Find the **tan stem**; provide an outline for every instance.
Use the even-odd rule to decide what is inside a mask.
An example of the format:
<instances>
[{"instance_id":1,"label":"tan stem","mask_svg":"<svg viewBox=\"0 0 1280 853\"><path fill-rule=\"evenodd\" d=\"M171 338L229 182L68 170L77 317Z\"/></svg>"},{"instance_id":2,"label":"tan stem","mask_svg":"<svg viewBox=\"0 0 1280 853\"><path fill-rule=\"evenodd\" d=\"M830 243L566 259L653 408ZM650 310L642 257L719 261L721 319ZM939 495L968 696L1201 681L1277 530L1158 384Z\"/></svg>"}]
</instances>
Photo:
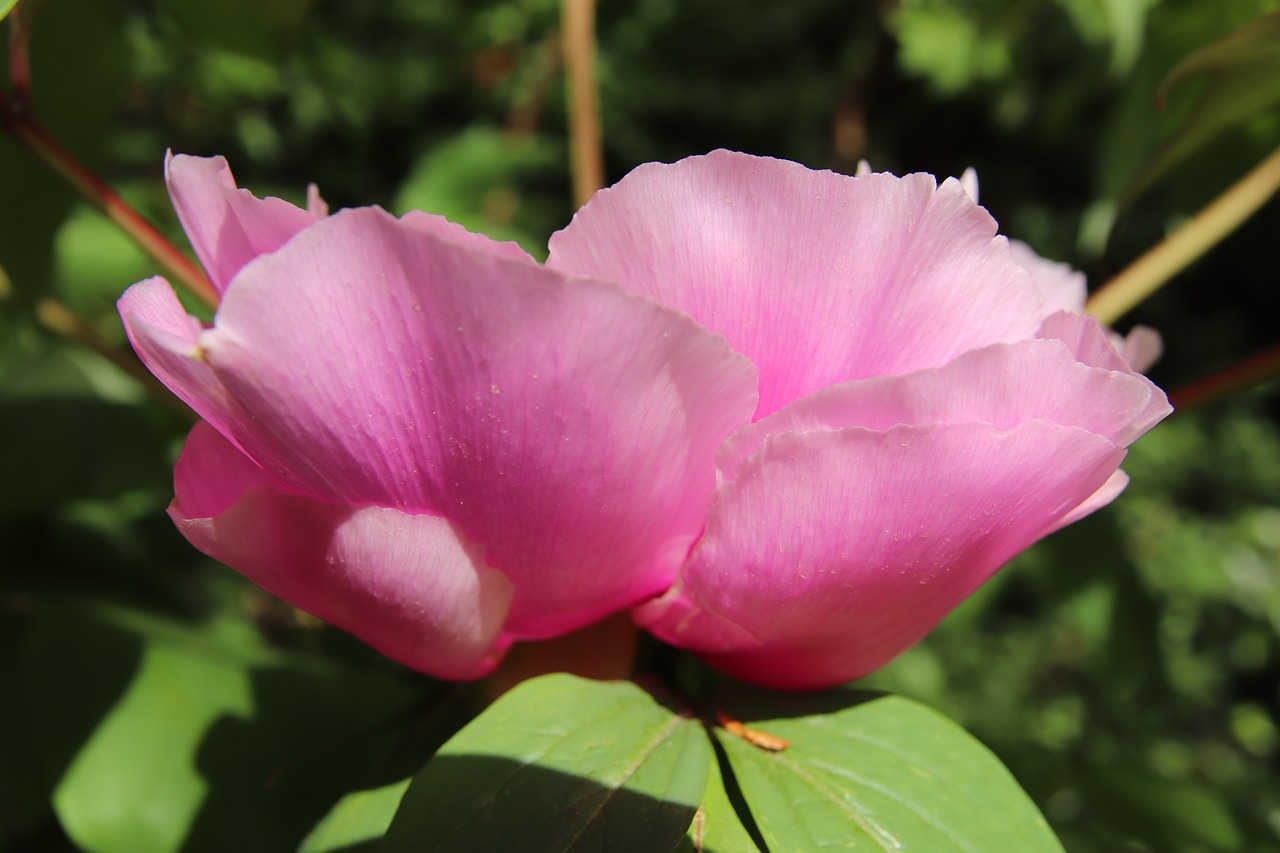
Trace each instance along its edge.
<instances>
[{"instance_id":1,"label":"tan stem","mask_svg":"<svg viewBox=\"0 0 1280 853\"><path fill-rule=\"evenodd\" d=\"M48 329L62 336L76 341L104 357L187 416L193 415L191 410L179 400L149 372L133 354L114 345L59 301L49 297L41 297L34 303L34 310L37 320Z\"/></svg>"},{"instance_id":2,"label":"tan stem","mask_svg":"<svg viewBox=\"0 0 1280 853\"><path fill-rule=\"evenodd\" d=\"M568 83L570 136L572 159L574 205L581 208L604 183L604 176L600 111L595 69L595 0L563 0L562 12L563 30L563 49Z\"/></svg>"},{"instance_id":3,"label":"tan stem","mask_svg":"<svg viewBox=\"0 0 1280 853\"><path fill-rule=\"evenodd\" d=\"M1264 204L1280 187L1280 148L1192 218L1112 279L1092 296L1085 310L1099 317L1104 324L1110 324L1154 292L1233 231Z\"/></svg>"}]
</instances>

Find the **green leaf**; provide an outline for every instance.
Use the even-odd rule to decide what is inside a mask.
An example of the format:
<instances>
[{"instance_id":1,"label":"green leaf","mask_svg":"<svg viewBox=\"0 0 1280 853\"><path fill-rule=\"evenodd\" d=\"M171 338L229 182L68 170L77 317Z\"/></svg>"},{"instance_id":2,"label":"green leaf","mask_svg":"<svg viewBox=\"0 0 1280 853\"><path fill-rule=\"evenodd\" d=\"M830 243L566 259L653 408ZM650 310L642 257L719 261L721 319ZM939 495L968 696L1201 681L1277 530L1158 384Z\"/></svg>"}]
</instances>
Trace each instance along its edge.
<instances>
[{"instance_id":1,"label":"green leaf","mask_svg":"<svg viewBox=\"0 0 1280 853\"><path fill-rule=\"evenodd\" d=\"M143 853L178 850L202 805L208 787L192 760L207 729L223 716L247 716L252 710L250 682L243 666L209 648L193 648L186 639L175 636L148 642L142 649L138 667L125 692L71 762L53 794L54 807L67 834L83 849L100 853Z\"/></svg>"},{"instance_id":2,"label":"green leaf","mask_svg":"<svg viewBox=\"0 0 1280 853\"><path fill-rule=\"evenodd\" d=\"M718 761L714 756L710 763L707 783L702 802L684 838L676 849L676 853L705 853L709 851L722 851L726 853L745 853L760 849L744 826L733 804L720 769Z\"/></svg>"},{"instance_id":3,"label":"green leaf","mask_svg":"<svg viewBox=\"0 0 1280 853\"><path fill-rule=\"evenodd\" d=\"M384 853L481 850L562 851L660 851L673 849L691 824L706 787L712 748L700 724L673 712L636 685L626 682L596 682L558 673L528 681L509 692L449 741L413 780L381 848Z\"/></svg>"},{"instance_id":4,"label":"green leaf","mask_svg":"<svg viewBox=\"0 0 1280 853\"><path fill-rule=\"evenodd\" d=\"M891 18L890 25L899 43L898 61L907 72L926 78L937 91L944 95L954 95L979 82L1000 78L1008 73L1011 63L1008 43L992 33L986 22L975 19L967 10L954 8L953 4L928 0L915 0L900 5Z\"/></svg>"},{"instance_id":5,"label":"green leaf","mask_svg":"<svg viewBox=\"0 0 1280 853\"><path fill-rule=\"evenodd\" d=\"M78 204L58 229L54 239L54 276L59 293L71 309L80 316L90 317L101 316L107 309L114 313L115 302L128 285L154 274L154 264L120 228L87 204Z\"/></svg>"},{"instance_id":6,"label":"green leaf","mask_svg":"<svg viewBox=\"0 0 1280 853\"><path fill-rule=\"evenodd\" d=\"M307 837L299 849L299 853L349 853L362 848L372 849L372 843L382 839L387 831L411 781L405 780L375 789L355 792L344 797Z\"/></svg>"},{"instance_id":7,"label":"green leaf","mask_svg":"<svg viewBox=\"0 0 1280 853\"><path fill-rule=\"evenodd\" d=\"M52 800L59 822L80 848L95 853L168 851L265 853L296 848L331 806L351 791L405 778L445 737L423 744L416 735L442 721L452 733L450 698L459 692L421 678L401 679L399 671L367 667L349 670L318 659L269 649L245 618L226 612L199 626L189 626L122 608L70 606L46 607L34 622L21 650L19 691L26 723L53 792Z\"/></svg>"},{"instance_id":8,"label":"green leaf","mask_svg":"<svg viewBox=\"0 0 1280 853\"><path fill-rule=\"evenodd\" d=\"M14 9L17 4L18 0L0 0L0 22Z\"/></svg>"},{"instance_id":9,"label":"green leaf","mask_svg":"<svg viewBox=\"0 0 1280 853\"><path fill-rule=\"evenodd\" d=\"M837 692L796 696L753 694L727 703L724 709L753 728L792 741L782 752L768 752L722 730L716 730L739 786L766 843L774 850L860 849L975 850L1058 851L1062 848L1033 804L1002 764L988 750L957 725L931 709L901 697Z\"/></svg>"},{"instance_id":10,"label":"green leaf","mask_svg":"<svg viewBox=\"0 0 1280 853\"><path fill-rule=\"evenodd\" d=\"M1280 77L1280 12L1271 12L1197 50L1181 61L1162 82L1158 97L1161 104L1172 87L1194 78L1211 75L1212 79L1200 95L1195 108L1181 129L1169 140L1131 184L1126 196L1132 198L1211 142L1228 129L1280 103L1280 87L1275 83Z\"/></svg>"},{"instance_id":11,"label":"green leaf","mask_svg":"<svg viewBox=\"0 0 1280 853\"><path fill-rule=\"evenodd\" d=\"M395 199L393 208L399 212L417 209L440 215L473 231L483 233L497 240L515 241L536 257L546 256L544 241L531 235L522 225L527 200L520 191L520 181L552 168L561 154L552 142L540 136L512 137L494 128L476 124L439 143L418 158Z\"/></svg>"}]
</instances>

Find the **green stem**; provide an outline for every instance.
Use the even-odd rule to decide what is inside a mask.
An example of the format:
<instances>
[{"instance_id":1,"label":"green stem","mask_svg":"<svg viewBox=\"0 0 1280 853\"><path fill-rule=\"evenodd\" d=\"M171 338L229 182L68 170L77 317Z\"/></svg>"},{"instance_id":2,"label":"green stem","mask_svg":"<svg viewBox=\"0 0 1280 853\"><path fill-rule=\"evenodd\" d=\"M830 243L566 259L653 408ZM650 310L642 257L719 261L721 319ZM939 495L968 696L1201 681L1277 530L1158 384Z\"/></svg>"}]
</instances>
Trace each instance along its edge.
<instances>
[{"instance_id":1,"label":"green stem","mask_svg":"<svg viewBox=\"0 0 1280 853\"><path fill-rule=\"evenodd\" d=\"M1192 218L1107 283L1090 298L1085 309L1109 325L1159 288L1175 275L1204 254L1258 210L1280 187L1280 148Z\"/></svg>"}]
</instances>

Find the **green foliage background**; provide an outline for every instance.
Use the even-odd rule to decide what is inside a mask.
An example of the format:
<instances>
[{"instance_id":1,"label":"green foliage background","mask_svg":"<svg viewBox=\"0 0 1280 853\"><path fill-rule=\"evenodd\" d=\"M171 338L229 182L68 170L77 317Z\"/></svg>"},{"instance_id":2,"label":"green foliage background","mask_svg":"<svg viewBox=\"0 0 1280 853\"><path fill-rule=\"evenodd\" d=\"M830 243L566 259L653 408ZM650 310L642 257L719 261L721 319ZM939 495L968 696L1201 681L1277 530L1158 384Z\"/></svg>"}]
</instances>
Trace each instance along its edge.
<instances>
[{"instance_id":1,"label":"green foliage background","mask_svg":"<svg viewBox=\"0 0 1280 853\"><path fill-rule=\"evenodd\" d=\"M342 635L307 622L185 546L163 514L186 417L93 353L50 333L37 318L40 298L54 295L115 343L124 340L112 304L126 285L155 272L135 249L7 138L0 138L0 850L292 850L344 792L399 782L475 710L472 694L403 672ZM1263 114L1226 135L1122 208L1122 191L1191 109L1197 85L1178 88L1163 113L1153 105L1159 80L1186 54L1274 6L1259 0L902 0L896 3L603 0L598 11L602 115L610 181L643 161L669 160L723 146L848 171L864 156L878 169L956 174L975 165L985 203L1008 234L1103 281L1258 161L1280 140L1280 117ZM1073 851L1280 851L1280 435L1275 384L1176 417L1136 444L1126 465L1134 483L1113 507L1039 545L998 576L923 643L867 682L927 702L957 720L1001 755ZM164 150L228 156L242 186L298 200L311 180L332 204L426 209L542 253L547 236L572 216L555 0L316 2L309 0L45 0L34 22L35 97L40 115L65 143L180 241L159 177ZM1275 240L1280 214L1275 204L1127 319L1159 327L1168 349L1152 378L1173 390L1275 343ZM122 805L140 801L152 808L123 822Z\"/></svg>"}]
</instances>

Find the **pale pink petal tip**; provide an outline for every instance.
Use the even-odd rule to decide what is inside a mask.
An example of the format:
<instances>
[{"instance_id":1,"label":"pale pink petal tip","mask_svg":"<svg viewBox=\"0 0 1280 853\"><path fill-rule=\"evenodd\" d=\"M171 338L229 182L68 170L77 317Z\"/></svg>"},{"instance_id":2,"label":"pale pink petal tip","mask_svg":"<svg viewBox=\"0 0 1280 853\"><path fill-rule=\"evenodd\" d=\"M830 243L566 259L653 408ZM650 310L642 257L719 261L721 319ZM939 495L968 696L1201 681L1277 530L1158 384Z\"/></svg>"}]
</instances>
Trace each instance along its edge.
<instances>
[{"instance_id":1,"label":"pale pink petal tip","mask_svg":"<svg viewBox=\"0 0 1280 853\"><path fill-rule=\"evenodd\" d=\"M314 217L318 219L328 216L330 211L328 204L321 195L317 184L309 183L307 189L307 210Z\"/></svg>"},{"instance_id":2,"label":"pale pink petal tip","mask_svg":"<svg viewBox=\"0 0 1280 853\"><path fill-rule=\"evenodd\" d=\"M1139 325L1133 327L1120 345L1120 352L1135 372L1144 373L1160 359L1164 350L1163 340L1159 332L1150 327Z\"/></svg>"},{"instance_id":3,"label":"pale pink petal tip","mask_svg":"<svg viewBox=\"0 0 1280 853\"><path fill-rule=\"evenodd\" d=\"M1112 475L1096 492L1074 509L1050 525L1044 535L1054 532L1078 521L1113 502L1125 490L1131 479L1123 470L1117 470Z\"/></svg>"},{"instance_id":4,"label":"pale pink petal tip","mask_svg":"<svg viewBox=\"0 0 1280 853\"><path fill-rule=\"evenodd\" d=\"M975 204L979 203L979 185L977 171L972 167L967 167L959 177L959 181L968 196Z\"/></svg>"}]
</instances>

